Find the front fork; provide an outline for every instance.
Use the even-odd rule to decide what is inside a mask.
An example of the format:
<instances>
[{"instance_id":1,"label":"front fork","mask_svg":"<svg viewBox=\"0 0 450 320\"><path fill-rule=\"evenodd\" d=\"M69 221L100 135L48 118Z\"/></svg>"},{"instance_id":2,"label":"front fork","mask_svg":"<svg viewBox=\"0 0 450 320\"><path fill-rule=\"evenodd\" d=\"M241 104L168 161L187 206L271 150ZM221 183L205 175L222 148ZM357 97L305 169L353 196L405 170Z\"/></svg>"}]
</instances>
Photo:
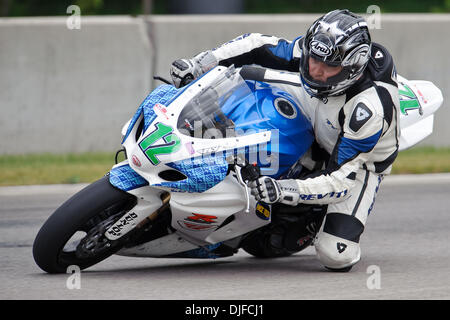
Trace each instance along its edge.
<instances>
[{"instance_id":1,"label":"front fork","mask_svg":"<svg viewBox=\"0 0 450 320\"><path fill-rule=\"evenodd\" d=\"M136 228L140 228L148 222L154 220L158 215L162 211L169 205L170 197L170 193L159 189L153 188L148 186L148 182L140 176L129 166L127 160L117 165L109 173L110 183L115 187L136 196L137 200L137 204L127 212L110 227L105 231L105 237L111 240L117 240Z\"/></svg>"},{"instance_id":2,"label":"front fork","mask_svg":"<svg viewBox=\"0 0 450 320\"><path fill-rule=\"evenodd\" d=\"M125 214L105 232L105 236L110 240L117 240L135 228L139 228L156 219L159 214L168 207L170 199L170 193L166 192L155 194L148 195L144 198L138 198L137 204Z\"/></svg>"}]
</instances>

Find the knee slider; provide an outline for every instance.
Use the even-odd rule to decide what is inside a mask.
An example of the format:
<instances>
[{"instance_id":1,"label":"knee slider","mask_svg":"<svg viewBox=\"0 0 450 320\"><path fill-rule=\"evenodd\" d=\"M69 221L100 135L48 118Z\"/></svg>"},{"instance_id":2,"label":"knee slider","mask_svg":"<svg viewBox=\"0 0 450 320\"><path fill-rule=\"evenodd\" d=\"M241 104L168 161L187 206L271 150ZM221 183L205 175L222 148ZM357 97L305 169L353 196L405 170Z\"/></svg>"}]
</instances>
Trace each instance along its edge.
<instances>
[{"instance_id":1,"label":"knee slider","mask_svg":"<svg viewBox=\"0 0 450 320\"><path fill-rule=\"evenodd\" d=\"M360 260L360 254L359 238L364 229L363 225L358 219L353 216L336 213L327 214L323 229L318 234L315 243L315 247L318 258L324 266L334 269L346 268L355 264Z\"/></svg>"},{"instance_id":2,"label":"knee slider","mask_svg":"<svg viewBox=\"0 0 450 320\"><path fill-rule=\"evenodd\" d=\"M349 241L323 232L318 235L315 245L316 253L319 260L323 265L329 268L335 269L339 269L351 266L357 263L360 259L360 248L359 244L351 241Z\"/></svg>"}]
</instances>

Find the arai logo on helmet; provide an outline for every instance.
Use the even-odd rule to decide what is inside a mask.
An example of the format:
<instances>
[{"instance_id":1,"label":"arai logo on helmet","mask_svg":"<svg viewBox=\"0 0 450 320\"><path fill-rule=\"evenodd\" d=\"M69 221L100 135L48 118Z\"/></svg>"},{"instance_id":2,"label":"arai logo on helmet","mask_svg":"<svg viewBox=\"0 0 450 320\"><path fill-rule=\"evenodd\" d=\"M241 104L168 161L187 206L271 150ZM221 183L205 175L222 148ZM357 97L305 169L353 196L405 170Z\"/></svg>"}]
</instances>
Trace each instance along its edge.
<instances>
[{"instance_id":1,"label":"arai logo on helmet","mask_svg":"<svg viewBox=\"0 0 450 320\"><path fill-rule=\"evenodd\" d=\"M310 42L310 47L313 53L314 53L320 56L326 57L330 55L332 50L331 49L331 48L322 42L317 40L314 40Z\"/></svg>"}]
</instances>

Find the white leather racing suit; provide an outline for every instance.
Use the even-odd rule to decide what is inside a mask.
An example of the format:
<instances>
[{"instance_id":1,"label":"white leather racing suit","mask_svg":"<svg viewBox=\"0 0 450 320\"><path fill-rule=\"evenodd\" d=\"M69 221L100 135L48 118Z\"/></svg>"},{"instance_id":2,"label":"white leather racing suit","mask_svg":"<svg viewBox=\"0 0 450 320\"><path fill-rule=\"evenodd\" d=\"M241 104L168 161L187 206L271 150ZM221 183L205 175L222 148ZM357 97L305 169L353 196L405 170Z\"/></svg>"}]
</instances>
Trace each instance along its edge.
<instances>
[{"instance_id":1,"label":"white leather racing suit","mask_svg":"<svg viewBox=\"0 0 450 320\"><path fill-rule=\"evenodd\" d=\"M208 62L228 66L233 64L237 67L254 64L270 69L244 68L241 74L248 79L269 82L292 95L299 103L303 112L313 125L317 143L328 155L326 167L310 176L300 179L290 180L290 185L299 195L298 202L320 204L328 204L327 214L315 241L315 246L319 258L326 267L339 269L354 265L360 258L359 238L363 231L367 217L372 209L376 194L384 174L389 174L398 151L399 130L398 126L399 100L395 69L392 58L385 48L376 43L372 44L371 59L362 77L342 95L329 98L325 101L311 97L304 89L298 73L302 36L290 41L276 37L254 33L243 35L215 49L201 53L195 57ZM313 147L301 161L304 166L312 168L315 151Z\"/></svg>"}]
</instances>

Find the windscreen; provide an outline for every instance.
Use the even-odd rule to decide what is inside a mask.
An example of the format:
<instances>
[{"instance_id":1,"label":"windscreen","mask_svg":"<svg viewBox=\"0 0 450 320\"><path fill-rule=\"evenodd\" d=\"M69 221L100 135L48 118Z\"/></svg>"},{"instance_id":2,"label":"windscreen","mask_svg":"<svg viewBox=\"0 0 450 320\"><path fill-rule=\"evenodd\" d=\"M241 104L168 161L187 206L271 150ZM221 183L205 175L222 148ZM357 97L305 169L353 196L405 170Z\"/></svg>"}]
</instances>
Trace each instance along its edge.
<instances>
[{"instance_id":1,"label":"windscreen","mask_svg":"<svg viewBox=\"0 0 450 320\"><path fill-rule=\"evenodd\" d=\"M226 104L235 103L246 97L252 96L252 92L237 71L231 66L226 72L219 75L208 86L204 88L187 103L179 116L177 126L181 133L188 135L192 137L209 139L211 138L228 137L236 135L234 131L235 127L233 121L228 118L223 112L223 108Z\"/></svg>"}]
</instances>

